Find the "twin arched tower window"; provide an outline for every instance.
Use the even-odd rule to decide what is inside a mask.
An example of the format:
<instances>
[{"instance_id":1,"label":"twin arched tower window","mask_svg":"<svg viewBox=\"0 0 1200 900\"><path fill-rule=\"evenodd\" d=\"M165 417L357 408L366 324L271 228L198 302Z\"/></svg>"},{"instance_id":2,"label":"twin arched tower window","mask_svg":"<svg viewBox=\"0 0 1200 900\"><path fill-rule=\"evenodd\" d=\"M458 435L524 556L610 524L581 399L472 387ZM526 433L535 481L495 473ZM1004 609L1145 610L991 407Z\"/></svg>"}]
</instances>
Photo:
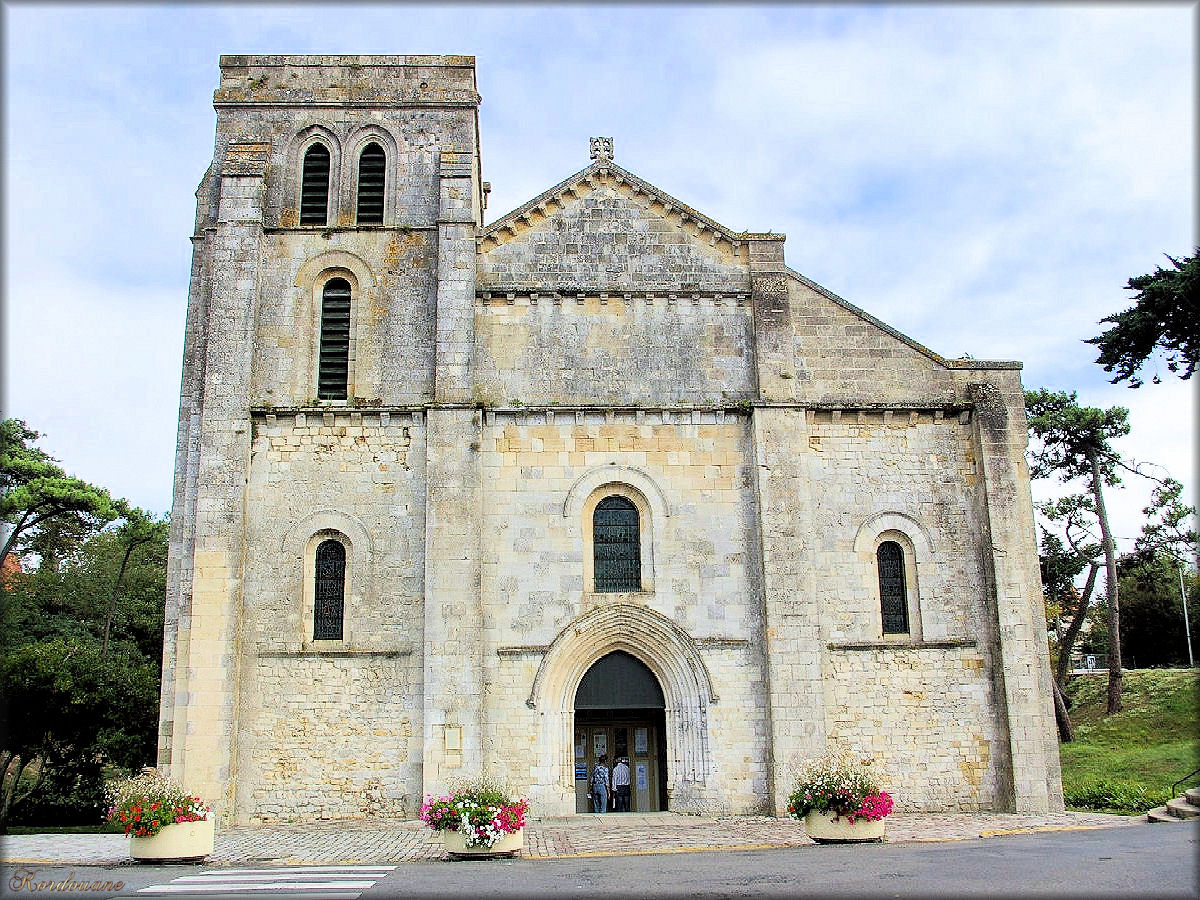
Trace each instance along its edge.
<instances>
[{"instance_id":1,"label":"twin arched tower window","mask_svg":"<svg viewBox=\"0 0 1200 900\"><path fill-rule=\"evenodd\" d=\"M625 497L613 495L600 500L593 513L594 574L595 592L636 592L641 590L640 524L638 511L635 505Z\"/></svg>"},{"instance_id":2,"label":"twin arched tower window","mask_svg":"<svg viewBox=\"0 0 1200 900\"><path fill-rule=\"evenodd\" d=\"M322 226L328 224L328 215L331 171L331 158L329 149L320 142L312 144L305 152L302 166L299 225ZM371 142L364 147L359 156L356 201L356 224L383 224L385 185L386 153L378 143Z\"/></svg>"},{"instance_id":3,"label":"twin arched tower window","mask_svg":"<svg viewBox=\"0 0 1200 900\"><path fill-rule=\"evenodd\" d=\"M906 634L910 632L903 548L895 541L883 541L877 548L877 564L881 610L882 630L884 634Z\"/></svg>"},{"instance_id":4,"label":"twin arched tower window","mask_svg":"<svg viewBox=\"0 0 1200 900\"><path fill-rule=\"evenodd\" d=\"M322 143L313 143L305 153L303 163L299 221L300 225L327 225L330 172L330 152Z\"/></svg>"},{"instance_id":5,"label":"twin arched tower window","mask_svg":"<svg viewBox=\"0 0 1200 900\"><path fill-rule=\"evenodd\" d=\"M329 539L321 542L316 549L315 557L314 602L314 621L313 640L343 640L343 632L346 556L345 546L338 540Z\"/></svg>"},{"instance_id":6,"label":"twin arched tower window","mask_svg":"<svg viewBox=\"0 0 1200 900\"><path fill-rule=\"evenodd\" d=\"M385 157L383 149L376 143L369 143L360 154L358 174L356 220L357 224L382 224L384 209Z\"/></svg>"}]
</instances>

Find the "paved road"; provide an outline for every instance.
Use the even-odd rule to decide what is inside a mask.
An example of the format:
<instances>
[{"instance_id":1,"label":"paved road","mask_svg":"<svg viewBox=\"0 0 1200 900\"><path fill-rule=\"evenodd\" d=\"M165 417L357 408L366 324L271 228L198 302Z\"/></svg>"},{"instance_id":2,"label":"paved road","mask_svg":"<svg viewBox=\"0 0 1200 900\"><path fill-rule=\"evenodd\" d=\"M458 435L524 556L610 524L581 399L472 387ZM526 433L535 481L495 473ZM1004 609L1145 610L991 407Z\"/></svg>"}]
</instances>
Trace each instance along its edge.
<instances>
[{"instance_id":1,"label":"paved road","mask_svg":"<svg viewBox=\"0 0 1200 900\"><path fill-rule=\"evenodd\" d=\"M920 897L1193 898L1200 897L1200 822L1009 835L942 843L802 846L784 849L656 854L565 859L529 859L407 863L395 866L253 867L172 866L158 867L130 866L96 867L32 866L35 882L124 880L121 891L36 892L42 896L108 898L271 896L295 900L382 900L389 897L630 897ZM13 890L13 866L1 870L4 896L33 895L32 890Z\"/></svg>"}]
</instances>

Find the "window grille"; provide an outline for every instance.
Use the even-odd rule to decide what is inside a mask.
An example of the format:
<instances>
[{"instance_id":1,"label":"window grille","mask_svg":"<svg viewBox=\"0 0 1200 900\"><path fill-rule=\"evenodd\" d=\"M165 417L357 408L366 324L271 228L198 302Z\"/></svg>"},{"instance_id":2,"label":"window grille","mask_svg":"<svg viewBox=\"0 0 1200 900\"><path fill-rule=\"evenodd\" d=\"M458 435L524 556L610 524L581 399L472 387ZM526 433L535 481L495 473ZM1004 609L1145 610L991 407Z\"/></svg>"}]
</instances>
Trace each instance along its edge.
<instances>
[{"instance_id":1,"label":"window grille","mask_svg":"<svg viewBox=\"0 0 1200 900\"><path fill-rule=\"evenodd\" d=\"M333 278L323 287L318 379L318 399L343 400L347 398L351 299L351 286L345 279Z\"/></svg>"},{"instance_id":2,"label":"window grille","mask_svg":"<svg viewBox=\"0 0 1200 900\"><path fill-rule=\"evenodd\" d=\"M882 630L884 634L902 634L909 633L909 627L903 551L900 545L894 541L885 541L879 545L877 552L877 562L882 622Z\"/></svg>"},{"instance_id":3,"label":"window grille","mask_svg":"<svg viewBox=\"0 0 1200 900\"><path fill-rule=\"evenodd\" d=\"M637 509L631 501L621 496L609 496L600 501L593 514L594 576L596 592L631 592L640 590L640 548L639 517Z\"/></svg>"},{"instance_id":4,"label":"window grille","mask_svg":"<svg viewBox=\"0 0 1200 900\"><path fill-rule=\"evenodd\" d=\"M346 553L341 542L332 539L323 541L317 548L315 559L314 640L343 640L344 593Z\"/></svg>"},{"instance_id":5,"label":"window grille","mask_svg":"<svg viewBox=\"0 0 1200 900\"><path fill-rule=\"evenodd\" d=\"M330 155L328 149L320 143L315 143L306 151L303 164L300 212L300 225L327 225L327 214L330 172Z\"/></svg>"},{"instance_id":6,"label":"window grille","mask_svg":"<svg viewBox=\"0 0 1200 900\"><path fill-rule=\"evenodd\" d=\"M357 224L382 224L384 207L385 153L377 143L369 143L360 154L357 199Z\"/></svg>"}]
</instances>

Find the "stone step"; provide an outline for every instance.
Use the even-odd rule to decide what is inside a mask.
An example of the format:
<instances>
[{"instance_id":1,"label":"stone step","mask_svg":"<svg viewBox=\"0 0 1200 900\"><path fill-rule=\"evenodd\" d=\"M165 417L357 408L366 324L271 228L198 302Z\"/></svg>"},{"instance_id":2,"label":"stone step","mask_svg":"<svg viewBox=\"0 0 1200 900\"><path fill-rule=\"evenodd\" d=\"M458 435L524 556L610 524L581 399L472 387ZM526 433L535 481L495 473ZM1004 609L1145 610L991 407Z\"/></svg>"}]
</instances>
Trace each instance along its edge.
<instances>
[{"instance_id":1,"label":"stone step","mask_svg":"<svg viewBox=\"0 0 1200 900\"><path fill-rule=\"evenodd\" d=\"M1191 804L1183 797L1179 797L1168 801L1166 805L1169 812L1178 818L1183 819L1194 818L1200 816L1200 807Z\"/></svg>"},{"instance_id":2,"label":"stone step","mask_svg":"<svg viewBox=\"0 0 1200 900\"><path fill-rule=\"evenodd\" d=\"M1184 795L1188 802L1196 806L1200 806L1200 787L1195 787L1187 790Z\"/></svg>"},{"instance_id":3,"label":"stone step","mask_svg":"<svg viewBox=\"0 0 1200 900\"><path fill-rule=\"evenodd\" d=\"M1148 821L1152 823L1176 823L1184 821L1170 814L1166 806L1162 806L1151 810L1147 814Z\"/></svg>"}]
</instances>

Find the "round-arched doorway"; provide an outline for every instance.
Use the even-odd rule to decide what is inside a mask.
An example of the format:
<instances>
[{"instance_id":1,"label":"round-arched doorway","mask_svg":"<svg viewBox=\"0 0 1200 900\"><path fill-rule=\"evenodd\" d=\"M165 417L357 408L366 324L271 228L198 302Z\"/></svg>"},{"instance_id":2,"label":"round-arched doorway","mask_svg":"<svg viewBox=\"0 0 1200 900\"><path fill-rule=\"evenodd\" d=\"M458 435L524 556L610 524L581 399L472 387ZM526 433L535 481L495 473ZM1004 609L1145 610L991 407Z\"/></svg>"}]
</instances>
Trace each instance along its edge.
<instances>
[{"instance_id":1,"label":"round-arched doorway","mask_svg":"<svg viewBox=\"0 0 1200 900\"><path fill-rule=\"evenodd\" d=\"M590 812L587 779L602 755L610 770L618 759L627 759L630 770L630 812L653 812L667 809L665 701L662 688L654 674L640 659L620 649L601 657L586 672L579 684L574 701L574 739L576 812Z\"/></svg>"}]
</instances>

